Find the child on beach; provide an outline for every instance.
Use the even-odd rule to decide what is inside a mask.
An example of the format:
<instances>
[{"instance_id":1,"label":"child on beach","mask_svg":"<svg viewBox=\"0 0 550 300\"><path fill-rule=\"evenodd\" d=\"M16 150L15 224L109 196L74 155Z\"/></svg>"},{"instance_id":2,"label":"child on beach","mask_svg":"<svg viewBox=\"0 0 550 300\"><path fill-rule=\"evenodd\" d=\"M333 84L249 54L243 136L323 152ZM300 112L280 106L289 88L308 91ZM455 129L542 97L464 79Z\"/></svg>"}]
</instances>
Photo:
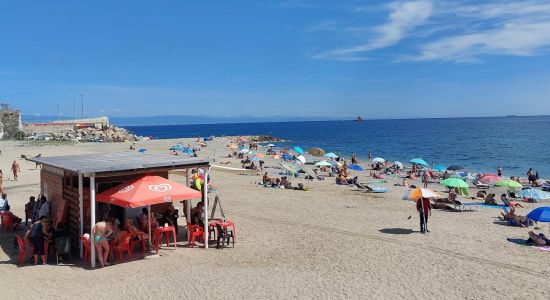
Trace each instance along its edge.
<instances>
[{"instance_id":1,"label":"child on beach","mask_svg":"<svg viewBox=\"0 0 550 300\"><path fill-rule=\"evenodd\" d=\"M17 161L14 160L12 164L12 167L11 167L13 175L14 175L14 180L17 181L18 179L18 175L20 171L20 168L17 162Z\"/></svg>"}]
</instances>

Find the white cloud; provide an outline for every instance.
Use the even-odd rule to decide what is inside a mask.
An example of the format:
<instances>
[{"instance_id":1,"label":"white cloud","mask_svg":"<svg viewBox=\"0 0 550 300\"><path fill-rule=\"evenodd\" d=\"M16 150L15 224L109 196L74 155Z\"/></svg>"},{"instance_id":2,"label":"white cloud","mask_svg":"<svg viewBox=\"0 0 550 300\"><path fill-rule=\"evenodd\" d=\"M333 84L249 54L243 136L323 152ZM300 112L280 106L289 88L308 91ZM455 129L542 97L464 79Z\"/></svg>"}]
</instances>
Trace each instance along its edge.
<instances>
[{"instance_id":1,"label":"white cloud","mask_svg":"<svg viewBox=\"0 0 550 300\"><path fill-rule=\"evenodd\" d=\"M419 1L397 2L392 2L387 6L390 11L387 23L374 28L374 37L367 42L356 46L338 49L329 51L315 55L314 58L319 59L330 59L350 61L365 59L359 56L366 52L394 45L400 41L409 30L423 23L429 18L432 13L432 4L430 1L420 0Z\"/></svg>"},{"instance_id":2,"label":"white cloud","mask_svg":"<svg viewBox=\"0 0 550 300\"><path fill-rule=\"evenodd\" d=\"M363 36L359 38L356 46L327 51L314 55L314 59L325 59L347 61L363 60L369 52L393 46L407 39L407 44L398 49L400 60L431 61L479 61L485 55L496 55L533 56L546 54L550 48L550 1L546 0L508 1L496 0L483 3L476 1L434 1L422 0L424 1L393 2L386 7L389 12L387 23L375 26L368 39ZM340 30L341 34L349 34L351 26ZM355 28L364 28L366 24L355 24ZM360 9L361 13L370 9Z\"/></svg>"},{"instance_id":3,"label":"white cloud","mask_svg":"<svg viewBox=\"0 0 550 300\"><path fill-rule=\"evenodd\" d=\"M415 60L467 61L475 61L480 55L504 55L531 56L543 53L550 48L550 22L541 22L539 23L507 23L498 28L470 34L465 34L447 37L425 44L421 46L420 55L411 59Z\"/></svg>"},{"instance_id":4,"label":"white cloud","mask_svg":"<svg viewBox=\"0 0 550 300\"><path fill-rule=\"evenodd\" d=\"M548 1L532 0L530 1L500 1L481 4L465 5L441 5L441 13L447 12L466 17L483 18L499 18L508 16L512 17L515 16L541 14L550 14L550 4Z\"/></svg>"}]
</instances>

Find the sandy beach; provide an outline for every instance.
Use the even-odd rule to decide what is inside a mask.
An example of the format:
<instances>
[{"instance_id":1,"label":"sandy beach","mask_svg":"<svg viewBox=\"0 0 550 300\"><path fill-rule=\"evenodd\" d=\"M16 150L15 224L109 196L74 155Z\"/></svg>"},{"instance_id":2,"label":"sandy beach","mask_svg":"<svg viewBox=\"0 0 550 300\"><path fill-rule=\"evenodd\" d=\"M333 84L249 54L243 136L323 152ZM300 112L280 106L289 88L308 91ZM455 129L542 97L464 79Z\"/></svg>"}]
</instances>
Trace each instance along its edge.
<instances>
[{"instance_id":1,"label":"sandy beach","mask_svg":"<svg viewBox=\"0 0 550 300\"><path fill-rule=\"evenodd\" d=\"M303 183L308 191L265 188L257 184L262 177L237 175L213 170L211 175L227 217L235 222L238 234L236 248L220 249L187 248L181 229L178 249L166 248L159 250L160 257L143 257L139 251L132 261L117 263L106 268L90 270L77 258L69 265L32 266L28 263L20 268L15 263L14 234L23 235L25 230L0 234L0 283L3 288L2 299L130 299L173 298L261 299L316 298L327 299L408 298L481 299L510 298L550 299L550 252L511 243L506 238L527 238L528 229L495 224L499 209L474 207L473 211L453 212L434 210L429 222L430 234L419 234L418 216L414 202L401 200L407 189L393 185L401 179L388 177L388 182L376 185L388 187L390 191L384 194L363 193L350 186L337 186L332 178L322 181L292 180L292 184ZM39 194L39 172L33 163L20 159L21 154L48 156L127 151L129 143L98 144L75 144L32 146L27 143L1 141L0 167L4 172L4 185L13 213L24 217L24 205L30 196ZM240 166L237 160L224 158L229 152L226 139L217 138L197 154L219 162L230 160L235 168ZM193 143L195 139L140 141L137 148L147 148L149 153L169 154L168 148L176 142ZM22 166L19 181L15 182L9 170L14 159ZM517 210L523 215L542 204L533 204ZM429 186L436 191L444 191L444 186L434 183ZM275 161L268 157L264 167L276 167ZM367 181L368 171L357 173L362 181ZM541 224L542 232L549 233L548 224Z\"/></svg>"}]
</instances>

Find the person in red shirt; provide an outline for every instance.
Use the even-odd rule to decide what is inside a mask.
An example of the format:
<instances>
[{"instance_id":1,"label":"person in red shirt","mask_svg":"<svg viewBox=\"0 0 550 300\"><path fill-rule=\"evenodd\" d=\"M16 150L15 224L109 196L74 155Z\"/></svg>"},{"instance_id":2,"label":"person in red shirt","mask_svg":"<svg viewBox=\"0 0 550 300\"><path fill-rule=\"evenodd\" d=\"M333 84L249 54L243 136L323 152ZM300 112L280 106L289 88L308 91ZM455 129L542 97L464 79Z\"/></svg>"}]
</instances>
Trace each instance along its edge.
<instances>
[{"instance_id":1,"label":"person in red shirt","mask_svg":"<svg viewBox=\"0 0 550 300\"><path fill-rule=\"evenodd\" d=\"M427 229L428 216L431 216L431 212L430 201L428 198L419 198L416 203L417 211L419 212L420 222L420 229L421 233L424 233L429 232L428 227Z\"/></svg>"}]
</instances>

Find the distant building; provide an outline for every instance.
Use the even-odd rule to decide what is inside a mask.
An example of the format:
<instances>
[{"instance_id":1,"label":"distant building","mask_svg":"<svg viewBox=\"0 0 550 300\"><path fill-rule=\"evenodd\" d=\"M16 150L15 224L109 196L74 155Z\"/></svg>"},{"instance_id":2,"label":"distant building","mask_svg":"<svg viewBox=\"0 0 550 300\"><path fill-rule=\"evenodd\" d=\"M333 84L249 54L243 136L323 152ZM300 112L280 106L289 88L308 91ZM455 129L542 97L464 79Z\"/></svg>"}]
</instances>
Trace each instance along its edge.
<instances>
[{"instance_id":1,"label":"distant building","mask_svg":"<svg viewBox=\"0 0 550 300\"><path fill-rule=\"evenodd\" d=\"M13 138L17 136L17 134L23 130L20 111L11 108L8 103L2 103L0 106L0 138Z\"/></svg>"}]
</instances>

